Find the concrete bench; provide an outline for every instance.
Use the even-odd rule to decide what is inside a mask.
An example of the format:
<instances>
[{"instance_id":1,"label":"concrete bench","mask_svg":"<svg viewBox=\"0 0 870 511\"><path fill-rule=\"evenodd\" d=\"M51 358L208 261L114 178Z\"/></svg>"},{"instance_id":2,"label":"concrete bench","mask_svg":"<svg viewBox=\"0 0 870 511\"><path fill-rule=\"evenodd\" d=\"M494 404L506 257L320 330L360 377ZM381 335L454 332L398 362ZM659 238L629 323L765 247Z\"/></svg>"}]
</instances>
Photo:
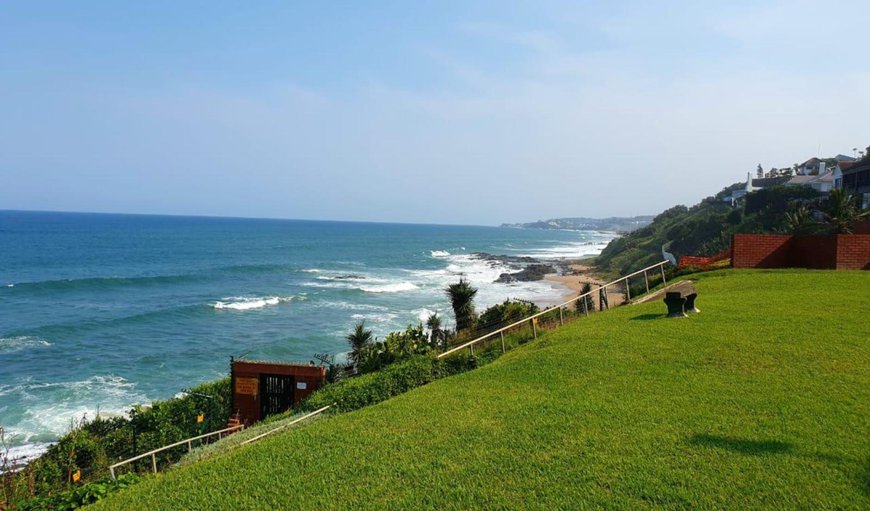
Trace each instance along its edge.
<instances>
[{"instance_id":1,"label":"concrete bench","mask_svg":"<svg viewBox=\"0 0 870 511\"><path fill-rule=\"evenodd\" d=\"M667 317L686 317L688 313L695 313L700 312L695 305L695 301L697 297L697 290L691 283L681 283L674 286L666 292L665 298L663 300L668 309L668 313Z\"/></svg>"}]
</instances>

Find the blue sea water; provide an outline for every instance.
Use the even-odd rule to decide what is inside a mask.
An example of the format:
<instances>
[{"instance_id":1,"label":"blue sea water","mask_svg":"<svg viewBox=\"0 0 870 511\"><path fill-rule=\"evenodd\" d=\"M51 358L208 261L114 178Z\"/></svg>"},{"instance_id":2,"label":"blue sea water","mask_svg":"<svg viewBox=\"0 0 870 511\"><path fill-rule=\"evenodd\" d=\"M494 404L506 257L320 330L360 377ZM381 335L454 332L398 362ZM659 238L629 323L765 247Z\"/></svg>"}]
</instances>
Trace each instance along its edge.
<instances>
[{"instance_id":1,"label":"blue sea water","mask_svg":"<svg viewBox=\"0 0 870 511\"><path fill-rule=\"evenodd\" d=\"M555 303L566 290L549 282L506 284L492 283L506 268L472 257L473 252L555 258L597 254L614 235L610 233L531 230L484 227L154 216L0 211L0 423L21 453L40 449L66 431L72 419L102 413L122 413L134 404L171 397L181 389L228 374L229 356L308 361L316 353L345 351L344 335L361 319L380 336L417 322L436 310L449 322L450 310L442 289L463 275L480 288L477 300L479 309L509 297Z\"/></svg>"}]
</instances>

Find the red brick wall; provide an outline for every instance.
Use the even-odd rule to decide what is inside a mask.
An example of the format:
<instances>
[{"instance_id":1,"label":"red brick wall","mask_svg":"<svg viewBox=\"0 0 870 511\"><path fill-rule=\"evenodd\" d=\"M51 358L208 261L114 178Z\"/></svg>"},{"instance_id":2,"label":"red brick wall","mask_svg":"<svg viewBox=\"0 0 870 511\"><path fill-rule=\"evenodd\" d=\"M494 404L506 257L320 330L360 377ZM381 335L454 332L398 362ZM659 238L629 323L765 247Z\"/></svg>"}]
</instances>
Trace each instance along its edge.
<instances>
[{"instance_id":1,"label":"red brick wall","mask_svg":"<svg viewBox=\"0 0 870 511\"><path fill-rule=\"evenodd\" d=\"M775 268L796 267L826 269L870 269L870 234L863 234L816 236L737 234L732 237L732 266L736 268Z\"/></svg>"},{"instance_id":2,"label":"red brick wall","mask_svg":"<svg viewBox=\"0 0 870 511\"><path fill-rule=\"evenodd\" d=\"M770 268L787 267L790 260L789 251L790 243L793 237L789 235L734 234L732 241L732 268Z\"/></svg>"},{"instance_id":3,"label":"red brick wall","mask_svg":"<svg viewBox=\"0 0 870 511\"><path fill-rule=\"evenodd\" d=\"M789 262L788 266L797 267L819 269L832 269L836 267L837 255L837 241L833 236L823 235L818 235L814 236L794 236L789 247Z\"/></svg>"},{"instance_id":4,"label":"red brick wall","mask_svg":"<svg viewBox=\"0 0 870 511\"><path fill-rule=\"evenodd\" d=\"M851 235L836 235L836 269L859 269L870 270L870 234L855 234Z\"/></svg>"}]
</instances>

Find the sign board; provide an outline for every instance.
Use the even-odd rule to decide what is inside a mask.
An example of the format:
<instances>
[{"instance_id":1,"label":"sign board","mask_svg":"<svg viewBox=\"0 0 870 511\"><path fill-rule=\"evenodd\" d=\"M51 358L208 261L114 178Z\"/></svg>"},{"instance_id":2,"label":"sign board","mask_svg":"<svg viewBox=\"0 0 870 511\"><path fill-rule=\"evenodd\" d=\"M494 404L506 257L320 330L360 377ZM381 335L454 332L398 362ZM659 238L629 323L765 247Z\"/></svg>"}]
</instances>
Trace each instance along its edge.
<instances>
[{"instance_id":1,"label":"sign board","mask_svg":"<svg viewBox=\"0 0 870 511\"><path fill-rule=\"evenodd\" d=\"M73 474L72 472L72 478L73 482L77 482L80 480L81 476L81 472L80 470L76 470Z\"/></svg>"},{"instance_id":2,"label":"sign board","mask_svg":"<svg viewBox=\"0 0 870 511\"><path fill-rule=\"evenodd\" d=\"M201 414L197 415L197 423L203 423L204 421L204 414Z\"/></svg>"},{"instance_id":3,"label":"sign board","mask_svg":"<svg viewBox=\"0 0 870 511\"><path fill-rule=\"evenodd\" d=\"M237 377L235 381L235 393L238 394L250 395L254 396L258 395L259 379L257 378L249 378Z\"/></svg>"},{"instance_id":4,"label":"sign board","mask_svg":"<svg viewBox=\"0 0 870 511\"><path fill-rule=\"evenodd\" d=\"M296 388L300 390L306 390L307 388L307 383L305 382L297 382L296 384Z\"/></svg>"}]
</instances>

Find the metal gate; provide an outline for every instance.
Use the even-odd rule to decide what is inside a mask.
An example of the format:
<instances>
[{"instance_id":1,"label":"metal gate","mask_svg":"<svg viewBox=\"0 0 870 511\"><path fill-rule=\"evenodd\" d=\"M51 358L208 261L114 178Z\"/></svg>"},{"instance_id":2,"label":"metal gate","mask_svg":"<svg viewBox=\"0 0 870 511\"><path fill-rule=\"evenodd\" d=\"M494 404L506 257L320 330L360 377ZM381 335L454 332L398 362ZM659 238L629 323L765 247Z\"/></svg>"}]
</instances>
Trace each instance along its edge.
<instances>
[{"instance_id":1,"label":"metal gate","mask_svg":"<svg viewBox=\"0 0 870 511\"><path fill-rule=\"evenodd\" d=\"M289 409L293 406L294 380L293 376L289 376L261 374L260 378L261 418L264 418L270 415L283 412Z\"/></svg>"}]
</instances>

